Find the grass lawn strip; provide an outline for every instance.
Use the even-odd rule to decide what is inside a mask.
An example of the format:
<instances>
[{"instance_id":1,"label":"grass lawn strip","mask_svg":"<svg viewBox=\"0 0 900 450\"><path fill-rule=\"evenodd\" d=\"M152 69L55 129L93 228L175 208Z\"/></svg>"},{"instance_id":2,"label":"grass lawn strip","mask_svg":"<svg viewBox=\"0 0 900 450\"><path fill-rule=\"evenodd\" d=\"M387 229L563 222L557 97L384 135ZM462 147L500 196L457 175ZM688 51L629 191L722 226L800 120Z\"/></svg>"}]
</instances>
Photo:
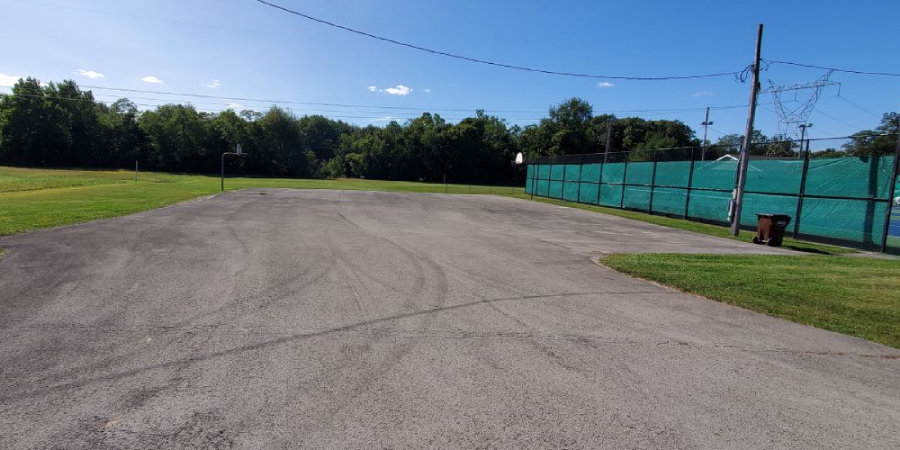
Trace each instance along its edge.
<instances>
[{"instance_id":1,"label":"grass lawn strip","mask_svg":"<svg viewBox=\"0 0 900 450\"><path fill-rule=\"evenodd\" d=\"M659 225L713 236L748 242L752 236L752 232L743 231L742 236L734 237L731 233L730 228L711 224L663 216L653 215L642 212L609 207L590 205L562 200L539 197L534 197L534 201L602 213ZM783 243L783 247L804 252L830 254L842 254L859 253L860 250L832 245L809 242L785 237ZM530 199L529 194L509 194L517 198Z\"/></svg>"},{"instance_id":2,"label":"grass lawn strip","mask_svg":"<svg viewBox=\"0 0 900 450\"><path fill-rule=\"evenodd\" d=\"M900 349L900 261L840 256L724 255L656 254L613 254L600 261L607 266L633 276L661 283L680 290L796 322L867 339Z\"/></svg>"}]
</instances>

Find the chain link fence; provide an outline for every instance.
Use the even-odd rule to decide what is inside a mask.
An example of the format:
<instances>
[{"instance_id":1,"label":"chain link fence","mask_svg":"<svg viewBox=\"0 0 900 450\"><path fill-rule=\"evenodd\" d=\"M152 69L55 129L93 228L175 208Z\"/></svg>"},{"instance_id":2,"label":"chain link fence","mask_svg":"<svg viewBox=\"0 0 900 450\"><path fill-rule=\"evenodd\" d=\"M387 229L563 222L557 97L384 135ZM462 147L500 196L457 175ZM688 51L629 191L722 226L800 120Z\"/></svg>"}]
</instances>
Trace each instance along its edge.
<instances>
[{"instance_id":1,"label":"chain link fence","mask_svg":"<svg viewBox=\"0 0 900 450\"><path fill-rule=\"evenodd\" d=\"M827 241L864 248L881 248L885 245L900 252L900 213L890 209L898 193L895 154L867 155L855 146L852 138L805 140L802 149L799 142L786 140L752 145L740 225L748 229L756 229L757 213L787 214L793 218L788 230L788 235L813 240ZM724 225L730 222L729 214L738 165L738 148L734 146L709 146L543 157L530 161L527 168L526 194L597 205L634 210Z\"/></svg>"}]
</instances>

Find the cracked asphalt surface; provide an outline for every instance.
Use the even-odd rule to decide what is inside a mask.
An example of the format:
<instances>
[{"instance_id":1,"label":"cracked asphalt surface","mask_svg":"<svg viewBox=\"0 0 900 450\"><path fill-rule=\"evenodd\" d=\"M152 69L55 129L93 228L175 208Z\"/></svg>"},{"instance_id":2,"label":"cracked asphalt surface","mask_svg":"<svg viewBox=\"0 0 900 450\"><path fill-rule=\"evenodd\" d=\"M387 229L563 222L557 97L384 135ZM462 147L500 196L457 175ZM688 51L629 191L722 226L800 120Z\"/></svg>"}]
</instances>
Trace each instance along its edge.
<instances>
[{"instance_id":1,"label":"cracked asphalt surface","mask_svg":"<svg viewBox=\"0 0 900 450\"><path fill-rule=\"evenodd\" d=\"M736 252L784 251L694 234L584 211L503 197L342 191L244 190L114 219L0 238L4 254L0 266L0 448L412 448L435 447L520 448L900 448L900 352L885 346L761 315L630 278L594 263L597 253L619 251Z\"/></svg>"}]
</instances>

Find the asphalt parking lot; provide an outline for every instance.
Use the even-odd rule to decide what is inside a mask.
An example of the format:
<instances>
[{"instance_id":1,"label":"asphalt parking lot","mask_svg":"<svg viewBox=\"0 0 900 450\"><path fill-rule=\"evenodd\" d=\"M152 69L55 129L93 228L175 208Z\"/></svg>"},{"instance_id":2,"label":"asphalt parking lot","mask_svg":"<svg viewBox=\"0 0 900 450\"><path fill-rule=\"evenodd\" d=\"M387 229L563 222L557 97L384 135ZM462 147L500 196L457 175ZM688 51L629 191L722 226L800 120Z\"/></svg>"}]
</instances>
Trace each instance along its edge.
<instances>
[{"instance_id":1,"label":"asphalt parking lot","mask_svg":"<svg viewBox=\"0 0 900 450\"><path fill-rule=\"evenodd\" d=\"M274 189L239 191L120 218L0 238L0 417L0 448L420 448L424 447L565 448L900 448L900 351L862 340L769 317L630 278L593 262L603 252L786 252L578 210L496 196Z\"/></svg>"}]
</instances>

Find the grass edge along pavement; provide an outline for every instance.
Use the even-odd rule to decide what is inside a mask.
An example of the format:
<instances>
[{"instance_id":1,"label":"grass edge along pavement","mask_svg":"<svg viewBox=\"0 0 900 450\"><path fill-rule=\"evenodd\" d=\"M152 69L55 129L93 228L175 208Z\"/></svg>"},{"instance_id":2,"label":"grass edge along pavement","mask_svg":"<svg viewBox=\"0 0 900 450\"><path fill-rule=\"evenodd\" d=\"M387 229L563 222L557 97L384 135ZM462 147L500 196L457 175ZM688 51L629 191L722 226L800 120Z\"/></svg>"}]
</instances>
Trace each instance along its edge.
<instances>
[{"instance_id":1,"label":"grass edge along pavement","mask_svg":"<svg viewBox=\"0 0 900 450\"><path fill-rule=\"evenodd\" d=\"M137 183L133 181L133 172L122 170L34 169L0 166L0 236L115 217L149 210L208 195L219 194L219 178L215 176L142 172ZM226 178L225 189L232 190L252 187L259 188L331 189L442 193L460 193L509 195L524 191L521 187L466 185L355 179L305 179L236 177Z\"/></svg>"},{"instance_id":2,"label":"grass edge along pavement","mask_svg":"<svg viewBox=\"0 0 900 450\"><path fill-rule=\"evenodd\" d=\"M858 337L900 349L900 264L898 260L815 255L723 255L620 253L604 256L599 262L608 267L635 277L660 283L683 291L795 322Z\"/></svg>"},{"instance_id":3,"label":"grass edge along pavement","mask_svg":"<svg viewBox=\"0 0 900 450\"><path fill-rule=\"evenodd\" d=\"M136 213L219 192L219 178L215 176L141 172L138 184L132 181L133 172L125 170L39 169L6 167L0 166L0 211L0 236ZM530 199L522 187L505 187L356 179L305 179L236 177L226 179L226 190L254 187L262 188L334 189L412 192L493 194L522 199ZM708 235L747 241L749 237L734 238L727 227L621 209L590 205L554 199L534 198L534 201L592 211ZM857 253L854 249L785 238L785 247L801 251L832 254Z\"/></svg>"},{"instance_id":4,"label":"grass edge along pavement","mask_svg":"<svg viewBox=\"0 0 900 450\"><path fill-rule=\"evenodd\" d=\"M718 237L748 242L754 233L743 230L741 236L736 237L731 234L730 228L706 223L665 216L649 214L645 212L586 204L557 199L538 197L530 199L530 195L515 193L508 196L551 204L559 206L576 208L654 224L667 227ZM856 249L795 239L786 236L783 241L783 247L798 251L812 253L837 255L844 254L860 253L860 250Z\"/></svg>"}]
</instances>

